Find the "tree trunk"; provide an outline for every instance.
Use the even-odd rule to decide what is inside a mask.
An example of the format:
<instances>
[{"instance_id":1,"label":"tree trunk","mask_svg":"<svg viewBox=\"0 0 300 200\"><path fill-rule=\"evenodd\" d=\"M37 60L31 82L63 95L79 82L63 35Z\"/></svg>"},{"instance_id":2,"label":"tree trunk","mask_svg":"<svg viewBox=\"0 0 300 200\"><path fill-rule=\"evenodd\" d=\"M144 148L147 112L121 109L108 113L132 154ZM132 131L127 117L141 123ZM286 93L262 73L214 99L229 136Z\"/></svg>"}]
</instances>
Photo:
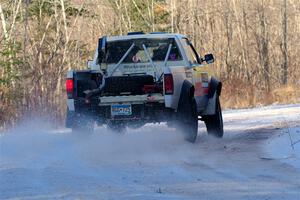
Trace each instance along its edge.
<instances>
[{"instance_id":1,"label":"tree trunk","mask_svg":"<svg viewBox=\"0 0 300 200\"><path fill-rule=\"evenodd\" d=\"M282 0L284 1L283 10L282 27L283 42L281 50L282 50L282 57L283 61L282 66L282 84L286 85L288 81L288 58L287 41L287 6L287 0Z\"/></svg>"}]
</instances>

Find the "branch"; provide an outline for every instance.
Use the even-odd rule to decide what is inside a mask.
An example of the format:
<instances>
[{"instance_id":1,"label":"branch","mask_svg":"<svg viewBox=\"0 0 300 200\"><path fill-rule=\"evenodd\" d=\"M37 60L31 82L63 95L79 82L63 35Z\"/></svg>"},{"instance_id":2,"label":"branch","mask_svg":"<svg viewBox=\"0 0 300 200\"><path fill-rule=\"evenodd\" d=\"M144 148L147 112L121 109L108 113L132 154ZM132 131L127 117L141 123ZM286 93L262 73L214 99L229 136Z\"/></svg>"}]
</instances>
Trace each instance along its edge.
<instances>
[{"instance_id":1,"label":"branch","mask_svg":"<svg viewBox=\"0 0 300 200\"><path fill-rule=\"evenodd\" d=\"M66 18L65 8L64 4L64 0L60 0L61 4L62 9L61 7L63 18L65 31L66 39L67 42L69 40L68 35L67 25Z\"/></svg>"},{"instance_id":2,"label":"branch","mask_svg":"<svg viewBox=\"0 0 300 200\"><path fill-rule=\"evenodd\" d=\"M16 8L15 15L13 17L13 21L11 25L9 36L9 40L11 37L12 33L13 33L16 20L19 10L21 4L21 0L19 0L19 1Z\"/></svg>"},{"instance_id":3,"label":"branch","mask_svg":"<svg viewBox=\"0 0 300 200\"><path fill-rule=\"evenodd\" d=\"M0 15L3 29L5 41L8 42L8 34L6 26L6 22L2 8L1 3L0 5Z\"/></svg>"},{"instance_id":4,"label":"branch","mask_svg":"<svg viewBox=\"0 0 300 200\"><path fill-rule=\"evenodd\" d=\"M135 0L132 0L132 2L136 8L138 12L143 19L146 23L148 26L149 27L151 27L151 25L148 21L144 16L142 12L138 6Z\"/></svg>"}]
</instances>

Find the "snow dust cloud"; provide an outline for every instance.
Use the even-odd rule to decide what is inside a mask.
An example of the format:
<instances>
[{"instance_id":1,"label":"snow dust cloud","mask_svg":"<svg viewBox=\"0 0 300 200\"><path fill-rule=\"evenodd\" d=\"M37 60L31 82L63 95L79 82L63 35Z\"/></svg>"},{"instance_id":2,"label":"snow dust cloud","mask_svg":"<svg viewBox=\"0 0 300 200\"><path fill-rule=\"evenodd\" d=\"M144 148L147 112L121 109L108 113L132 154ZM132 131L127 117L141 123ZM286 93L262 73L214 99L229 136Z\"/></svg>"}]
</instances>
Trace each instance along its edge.
<instances>
[{"instance_id":1,"label":"snow dust cloud","mask_svg":"<svg viewBox=\"0 0 300 200\"><path fill-rule=\"evenodd\" d=\"M115 133L105 127L96 127L94 134L90 135L83 133L75 136L70 129L63 129L55 130L50 123L42 119L23 122L14 129L2 135L0 142L1 148L1 164L18 163L34 167L42 167L48 164L57 162L63 164L69 164L82 162L88 165L116 165L130 163L143 164L154 164L157 162L165 162L184 161L189 159L189 156L194 156L196 152L195 146L198 144L192 144L185 141L181 133L172 128L168 128L165 124L158 125L152 124L148 124L138 129L133 129L127 128L126 132L122 134Z\"/></svg>"}]
</instances>

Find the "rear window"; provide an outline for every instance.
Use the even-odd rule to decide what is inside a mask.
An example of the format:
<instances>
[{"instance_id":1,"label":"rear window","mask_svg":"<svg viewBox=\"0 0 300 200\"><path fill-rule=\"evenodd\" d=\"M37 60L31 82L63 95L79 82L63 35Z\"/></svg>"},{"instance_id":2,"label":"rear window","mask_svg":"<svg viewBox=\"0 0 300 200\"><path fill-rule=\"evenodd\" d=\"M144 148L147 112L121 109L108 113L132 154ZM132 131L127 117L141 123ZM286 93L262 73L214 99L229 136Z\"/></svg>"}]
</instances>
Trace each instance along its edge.
<instances>
[{"instance_id":1,"label":"rear window","mask_svg":"<svg viewBox=\"0 0 300 200\"><path fill-rule=\"evenodd\" d=\"M125 58L122 63L143 63L150 62L147 55L147 53L153 62L157 62L164 61L167 55L168 50L170 47L170 52L168 57L168 61L177 61L182 60L182 57L175 41L174 38L158 39L151 39L143 38L141 39L134 39L128 40L112 41L107 43L107 50L106 59L107 63L118 63L127 52L129 54ZM145 52L144 46L147 50ZM132 49L129 51L130 47Z\"/></svg>"}]
</instances>

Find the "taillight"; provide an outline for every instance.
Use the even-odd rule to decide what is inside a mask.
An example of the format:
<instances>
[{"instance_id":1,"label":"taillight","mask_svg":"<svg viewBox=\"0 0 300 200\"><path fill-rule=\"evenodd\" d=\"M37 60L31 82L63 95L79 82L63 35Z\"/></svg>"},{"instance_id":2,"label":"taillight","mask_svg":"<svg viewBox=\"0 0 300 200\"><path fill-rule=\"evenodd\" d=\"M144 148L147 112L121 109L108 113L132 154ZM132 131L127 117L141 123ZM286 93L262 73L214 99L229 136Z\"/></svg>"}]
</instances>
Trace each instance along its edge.
<instances>
[{"instance_id":1,"label":"taillight","mask_svg":"<svg viewBox=\"0 0 300 200\"><path fill-rule=\"evenodd\" d=\"M174 85L173 78L172 74L164 74L164 79L165 93L166 95L170 95L173 94L174 90Z\"/></svg>"},{"instance_id":2,"label":"taillight","mask_svg":"<svg viewBox=\"0 0 300 200\"><path fill-rule=\"evenodd\" d=\"M74 84L74 83L73 79L67 79L66 82L66 89L67 95L69 99L72 98L73 98Z\"/></svg>"}]
</instances>

